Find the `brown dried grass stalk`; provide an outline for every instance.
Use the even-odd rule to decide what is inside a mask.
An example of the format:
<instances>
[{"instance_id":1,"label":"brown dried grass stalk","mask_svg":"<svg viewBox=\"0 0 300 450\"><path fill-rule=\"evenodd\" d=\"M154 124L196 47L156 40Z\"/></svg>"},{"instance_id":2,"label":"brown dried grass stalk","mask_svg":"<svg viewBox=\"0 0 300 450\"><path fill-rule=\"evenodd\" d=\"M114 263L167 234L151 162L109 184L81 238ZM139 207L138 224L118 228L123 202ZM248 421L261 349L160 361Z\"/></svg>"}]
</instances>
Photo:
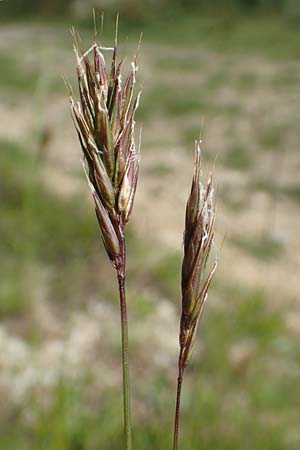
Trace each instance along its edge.
<instances>
[{"instance_id":1,"label":"brown dried grass stalk","mask_svg":"<svg viewBox=\"0 0 300 450\"><path fill-rule=\"evenodd\" d=\"M200 181L201 171L201 154L200 141L196 141L194 173L191 190L187 203L186 210L184 240L184 255L182 267L182 279L181 283L182 291L182 311L180 325L180 352L178 362L178 373L176 407L175 417L173 450L178 450L178 440L180 407L181 391L184 372L190 360L197 329L199 322L201 318L210 285L217 267L217 258L209 268L207 268L209 256L213 243L215 219L215 193L212 174L211 173L205 189Z\"/></svg>"},{"instance_id":2,"label":"brown dried grass stalk","mask_svg":"<svg viewBox=\"0 0 300 450\"><path fill-rule=\"evenodd\" d=\"M130 388L129 377L127 310L125 295L126 252L124 231L132 210L138 178L140 157L135 142L135 115L139 104L140 94L134 95L135 77L137 71L136 56L131 64L131 69L123 83L122 72L124 58L117 62L117 40L118 24L117 22L114 48L110 49L99 46L96 40L96 30L93 46L84 53L80 50L78 35L72 29L77 66L77 73L79 92L79 101L75 100L70 83L66 81L70 94L71 110L74 123L82 150L85 170L94 201L96 214L100 229L103 242L108 256L117 273L119 287L121 316L124 410L125 448L130 450L132 446L131 440ZM113 51L110 73L107 73L103 51Z\"/></svg>"}]
</instances>

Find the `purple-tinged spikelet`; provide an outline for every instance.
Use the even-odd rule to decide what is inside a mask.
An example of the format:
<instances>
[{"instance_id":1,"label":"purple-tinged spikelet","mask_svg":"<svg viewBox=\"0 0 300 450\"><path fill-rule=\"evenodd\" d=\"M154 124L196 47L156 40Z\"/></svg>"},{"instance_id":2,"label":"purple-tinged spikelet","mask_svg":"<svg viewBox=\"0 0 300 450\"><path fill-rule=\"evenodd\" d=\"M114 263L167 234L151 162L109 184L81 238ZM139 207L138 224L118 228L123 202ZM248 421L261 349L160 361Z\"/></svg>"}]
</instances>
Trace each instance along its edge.
<instances>
[{"instance_id":1,"label":"purple-tinged spikelet","mask_svg":"<svg viewBox=\"0 0 300 450\"><path fill-rule=\"evenodd\" d=\"M87 175L95 204L95 208L104 244L109 257L115 267L119 264L120 239L131 213L138 179L140 156L135 144L135 115L139 104L140 94L134 95L136 68L136 56L131 64L131 68L124 82L122 78L122 72L123 60L117 62L117 37L113 49L106 49L98 45L95 38L93 45L87 52L82 53L77 42L76 34L73 29L74 47L77 63L77 73L79 92L79 101L75 100L70 85L70 97L72 116L83 154ZM103 50L111 50L113 54L109 73L107 72Z\"/></svg>"},{"instance_id":2,"label":"purple-tinged spikelet","mask_svg":"<svg viewBox=\"0 0 300 450\"><path fill-rule=\"evenodd\" d=\"M184 239L184 257L182 267L182 312L180 328L180 347L181 351L180 362L182 370L186 367L191 357L193 345L198 324L202 314L207 295L208 290L217 266L217 260L215 260L210 268L206 267L213 242L215 218L215 193L212 174L210 176L205 189L200 181L201 171L201 154L200 141L196 141L194 173L190 195L187 202L186 213Z\"/></svg>"},{"instance_id":3,"label":"purple-tinged spikelet","mask_svg":"<svg viewBox=\"0 0 300 450\"><path fill-rule=\"evenodd\" d=\"M198 325L201 318L207 297L208 291L210 285L217 267L217 257L211 264L209 260L211 249L213 245L215 218L215 193L212 174L210 176L205 188L200 180L201 174L201 140L195 142L195 157L194 172L190 194L187 203L186 208L184 242L184 255L182 267L182 277L181 281L182 293L182 309L179 338L180 350L178 361L178 371L176 405L175 414L174 431L173 450L178 450L179 422L181 394L184 372L191 358L193 347Z\"/></svg>"}]
</instances>

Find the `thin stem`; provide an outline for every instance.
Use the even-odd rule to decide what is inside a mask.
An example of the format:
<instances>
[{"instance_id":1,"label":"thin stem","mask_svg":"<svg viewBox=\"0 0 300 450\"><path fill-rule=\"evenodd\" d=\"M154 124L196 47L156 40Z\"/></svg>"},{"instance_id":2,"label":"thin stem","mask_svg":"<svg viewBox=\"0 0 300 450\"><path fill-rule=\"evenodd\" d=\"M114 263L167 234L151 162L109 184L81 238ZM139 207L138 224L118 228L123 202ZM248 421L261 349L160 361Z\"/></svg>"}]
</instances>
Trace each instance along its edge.
<instances>
[{"instance_id":1,"label":"thin stem","mask_svg":"<svg viewBox=\"0 0 300 450\"><path fill-rule=\"evenodd\" d=\"M181 394L183 379L183 371L184 373L182 362L182 352L180 352L179 360L178 365L178 371L177 386L176 407L175 416L174 431L173 450L178 450L178 442L179 428L180 408Z\"/></svg>"},{"instance_id":2,"label":"thin stem","mask_svg":"<svg viewBox=\"0 0 300 450\"><path fill-rule=\"evenodd\" d=\"M123 397L124 419L125 447L126 450L132 450L131 414L130 401L130 379L129 372L128 337L128 330L127 311L125 293L125 282L126 260L126 253L125 240L122 226L119 224L118 231L121 249L121 255L119 267L117 269L119 287L120 305L121 321L122 343L122 355L123 377Z\"/></svg>"}]
</instances>

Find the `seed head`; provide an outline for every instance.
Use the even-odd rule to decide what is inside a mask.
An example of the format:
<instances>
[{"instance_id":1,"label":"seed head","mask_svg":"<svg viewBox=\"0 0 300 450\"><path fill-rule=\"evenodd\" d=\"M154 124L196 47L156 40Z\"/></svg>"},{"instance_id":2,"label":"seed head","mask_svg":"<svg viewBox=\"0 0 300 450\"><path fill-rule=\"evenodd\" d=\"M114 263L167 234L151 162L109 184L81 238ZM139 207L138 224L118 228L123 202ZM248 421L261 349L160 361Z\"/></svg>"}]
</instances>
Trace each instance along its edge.
<instances>
[{"instance_id":1,"label":"seed head","mask_svg":"<svg viewBox=\"0 0 300 450\"><path fill-rule=\"evenodd\" d=\"M184 369L188 363L191 357L193 344L198 324L202 314L208 291L211 282L217 266L217 258L209 269L207 268L209 255L213 244L215 217L215 194L212 175L210 176L205 189L200 181L201 171L201 154L200 141L196 141L194 173L191 190L187 203L186 210L184 241L184 257L182 267L182 312L180 328L180 336L181 358L182 368Z\"/></svg>"},{"instance_id":2,"label":"seed head","mask_svg":"<svg viewBox=\"0 0 300 450\"><path fill-rule=\"evenodd\" d=\"M105 248L112 262L116 264L120 249L117 230L120 225L123 230L131 214L137 184L140 160L135 143L135 115L139 104L140 94L134 95L135 76L138 69L135 56L124 83L122 70L124 59L117 61L117 29L114 48L106 48L99 46L96 41L96 32L93 45L84 54L80 49L76 32L72 30L77 65L76 69L78 82L79 101L75 101L71 85L67 82L69 90L72 116L82 150L87 176L95 203L96 212ZM107 73L104 50L113 51L110 71Z\"/></svg>"}]
</instances>

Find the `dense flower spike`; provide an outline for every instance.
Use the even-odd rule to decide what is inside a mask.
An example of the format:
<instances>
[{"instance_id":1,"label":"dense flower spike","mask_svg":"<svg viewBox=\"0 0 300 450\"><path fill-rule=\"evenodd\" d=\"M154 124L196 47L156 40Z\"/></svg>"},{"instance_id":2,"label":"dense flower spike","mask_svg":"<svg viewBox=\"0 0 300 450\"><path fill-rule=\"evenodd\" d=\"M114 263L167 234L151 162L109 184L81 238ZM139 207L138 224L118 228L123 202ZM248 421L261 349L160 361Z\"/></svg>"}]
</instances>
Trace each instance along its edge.
<instances>
[{"instance_id":1,"label":"dense flower spike","mask_svg":"<svg viewBox=\"0 0 300 450\"><path fill-rule=\"evenodd\" d=\"M177 394L175 418L173 450L178 450L178 441L179 419L181 391L184 371L190 360L197 329L204 307L210 285L217 267L217 257L209 268L207 267L210 253L213 244L215 217L215 193L212 174L210 176L205 189L200 181L201 173L201 154L200 141L196 141L195 150L195 161L194 172L191 190L187 203L186 210L184 240L184 255L182 267L182 278L181 282L182 292L182 311L180 325L180 335L179 339L180 349L178 364L178 373Z\"/></svg>"},{"instance_id":2,"label":"dense flower spike","mask_svg":"<svg viewBox=\"0 0 300 450\"><path fill-rule=\"evenodd\" d=\"M110 259L116 268L119 264L117 251L120 247L116 241L119 227L123 230L129 219L133 204L138 178L140 157L135 144L135 114L139 104L140 94L134 95L135 76L137 71L136 56L131 64L131 68L124 82L122 76L123 59L117 63L117 36L113 48L105 48L98 45L95 38L93 45L85 54L80 50L77 37L73 29L74 49L77 61L77 74L79 90L79 101L75 100L70 89L70 98L72 115L80 143L95 204L95 208L104 244ZM110 73L107 73L103 51L113 51Z\"/></svg>"}]
</instances>

